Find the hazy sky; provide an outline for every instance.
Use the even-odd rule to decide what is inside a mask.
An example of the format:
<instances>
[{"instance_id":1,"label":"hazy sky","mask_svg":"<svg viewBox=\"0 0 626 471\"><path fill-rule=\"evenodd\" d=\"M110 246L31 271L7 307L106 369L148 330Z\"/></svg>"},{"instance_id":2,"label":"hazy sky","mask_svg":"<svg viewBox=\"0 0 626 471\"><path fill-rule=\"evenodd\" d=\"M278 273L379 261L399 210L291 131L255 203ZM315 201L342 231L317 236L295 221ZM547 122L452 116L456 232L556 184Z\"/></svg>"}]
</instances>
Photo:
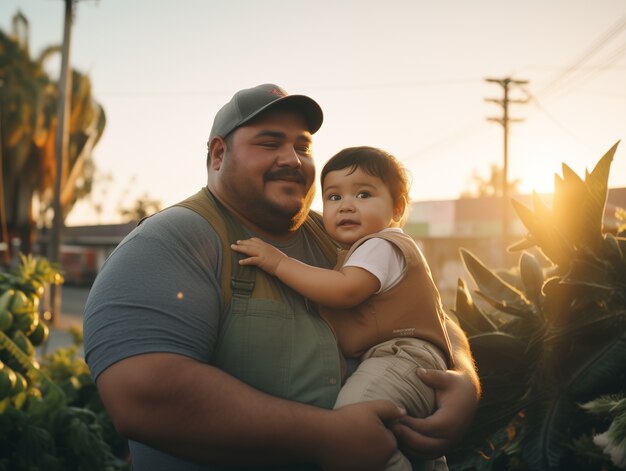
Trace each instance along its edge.
<instances>
[{"instance_id":1,"label":"hazy sky","mask_svg":"<svg viewBox=\"0 0 626 471\"><path fill-rule=\"evenodd\" d=\"M617 140L626 138L626 0L395 0L375 1L227 0L85 0L77 3L72 39L71 65L92 78L94 96L107 112L107 128L94 154L99 170L114 176L114 184L96 187L92 198L104 201L106 209L99 222L115 222L118 205L128 207L144 192L165 206L181 200L205 184L206 142L215 112L239 89L274 81L292 93L307 93L322 105L326 121L314 138L318 170L331 155L347 146L372 144L395 153L413 174L413 200L453 199L469 186L474 171L486 177L491 164L502 164L502 127L485 118L501 117L502 109L484 98L502 99L502 87L485 82L486 77L528 80L528 85L511 89L511 99L534 98L527 105L511 104L509 116L525 120L512 125L509 143L510 177L523 179L523 190L549 191L563 160L579 174L592 167ZM19 9L30 19L30 52L35 57L43 47L63 40L63 0L0 0L0 28L9 32L13 14ZM613 164L610 186L626 186L626 143L621 144ZM84 204L71 214L67 224L96 223L93 211Z\"/></svg>"}]
</instances>

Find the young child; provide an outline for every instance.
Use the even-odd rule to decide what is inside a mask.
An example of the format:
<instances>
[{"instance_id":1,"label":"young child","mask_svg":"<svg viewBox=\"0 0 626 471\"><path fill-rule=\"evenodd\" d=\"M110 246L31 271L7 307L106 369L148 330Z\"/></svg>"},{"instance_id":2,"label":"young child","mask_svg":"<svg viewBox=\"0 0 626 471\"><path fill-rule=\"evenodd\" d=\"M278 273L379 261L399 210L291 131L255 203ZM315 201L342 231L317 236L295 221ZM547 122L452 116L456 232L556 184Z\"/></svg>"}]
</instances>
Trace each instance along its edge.
<instances>
[{"instance_id":1,"label":"young child","mask_svg":"<svg viewBox=\"0 0 626 471\"><path fill-rule=\"evenodd\" d=\"M320 306L320 313L333 329L342 352L347 358L360 358L361 362L340 391L335 408L367 400L388 399L405 409L410 416L423 417L433 413L435 405L434 391L419 380L415 372L417 368L444 369L453 365L450 343L444 324L444 314L439 294L432 279L428 265L413 239L401 230L407 214L409 184L406 172L395 157L380 149L369 147L355 147L342 150L328 161L321 173L323 200L323 221L328 234L341 246L335 271L306 265L285 255L281 251L257 238L239 241L231 249L249 256L239 262L244 265L256 265ZM409 460L398 450L387 464L386 470L412 470ZM448 469L443 458L435 463L435 469Z\"/></svg>"}]
</instances>

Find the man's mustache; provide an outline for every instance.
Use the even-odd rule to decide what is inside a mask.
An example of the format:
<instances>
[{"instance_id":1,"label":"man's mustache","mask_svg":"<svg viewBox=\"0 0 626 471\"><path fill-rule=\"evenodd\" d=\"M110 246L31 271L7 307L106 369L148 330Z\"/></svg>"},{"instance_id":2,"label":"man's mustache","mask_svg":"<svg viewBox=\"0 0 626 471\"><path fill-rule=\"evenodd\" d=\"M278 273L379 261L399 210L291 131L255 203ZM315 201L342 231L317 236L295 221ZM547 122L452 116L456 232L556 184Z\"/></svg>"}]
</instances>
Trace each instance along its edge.
<instances>
[{"instance_id":1,"label":"man's mustache","mask_svg":"<svg viewBox=\"0 0 626 471\"><path fill-rule=\"evenodd\" d=\"M300 170L296 169L282 168L284 169L279 169L270 171L265 174L264 178L266 181L271 180L284 180L291 181L299 183L303 185L306 184L306 179L304 175Z\"/></svg>"}]
</instances>

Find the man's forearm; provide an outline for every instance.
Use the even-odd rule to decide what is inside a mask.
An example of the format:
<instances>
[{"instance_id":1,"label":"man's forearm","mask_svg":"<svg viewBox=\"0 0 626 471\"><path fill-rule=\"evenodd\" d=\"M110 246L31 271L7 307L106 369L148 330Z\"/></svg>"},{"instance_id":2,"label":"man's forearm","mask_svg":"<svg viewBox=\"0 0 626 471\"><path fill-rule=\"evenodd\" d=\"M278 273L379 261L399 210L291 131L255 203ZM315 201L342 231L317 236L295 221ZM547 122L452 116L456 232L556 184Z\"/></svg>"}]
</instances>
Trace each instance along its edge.
<instances>
[{"instance_id":1,"label":"man's forearm","mask_svg":"<svg viewBox=\"0 0 626 471\"><path fill-rule=\"evenodd\" d=\"M451 319L450 317L446 316L446 327L451 344L453 356L455 361L455 369L468 377L475 385L477 397L481 396L481 386L468 340L465 334L458 324Z\"/></svg>"},{"instance_id":2,"label":"man's forearm","mask_svg":"<svg viewBox=\"0 0 626 471\"><path fill-rule=\"evenodd\" d=\"M380 469L395 448L395 440L382 422L400 417L402 413L391 403L382 401L360 404L333 411L284 400L259 392L218 369L180 355L158 353L131 357L114 364L102 373L97 381L101 398L118 431L127 437L186 460L201 463L223 465L276 465L288 463L313 463L330 470L346 469L347 464L356 463L359 469Z\"/></svg>"},{"instance_id":3,"label":"man's forearm","mask_svg":"<svg viewBox=\"0 0 626 471\"><path fill-rule=\"evenodd\" d=\"M293 403L286 407L283 401L261 393L253 389L215 368L178 355L162 354L151 354L128 358L112 366L97 379L102 399L117 429L127 437L191 461L220 464L277 464L281 461L292 462L296 459L312 459L310 447L315 445L316 426L324 427L324 410ZM309 427L295 425L309 423Z\"/></svg>"}]
</instances>

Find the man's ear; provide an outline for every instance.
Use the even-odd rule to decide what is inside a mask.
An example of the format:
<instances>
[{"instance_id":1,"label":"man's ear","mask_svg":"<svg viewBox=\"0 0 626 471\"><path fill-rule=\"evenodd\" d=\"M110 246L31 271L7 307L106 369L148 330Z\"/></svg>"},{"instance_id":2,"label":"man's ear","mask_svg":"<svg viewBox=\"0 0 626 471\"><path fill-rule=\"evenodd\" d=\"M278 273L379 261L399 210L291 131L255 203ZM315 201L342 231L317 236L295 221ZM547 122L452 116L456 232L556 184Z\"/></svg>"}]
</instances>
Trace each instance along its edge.
<instances>
[{"instance_id":1,"label":"man's ear","mask_svg":"<svg viewBox=\"0 0 626 471\"><path fill-rule=\"evenodd\" d=\"M226 144L223 138L218 135L211 140L209 148L210 156L210 162L209 167L214 170L219 170L225 154L226 148Z\"/></svg>"}]
</instances>

